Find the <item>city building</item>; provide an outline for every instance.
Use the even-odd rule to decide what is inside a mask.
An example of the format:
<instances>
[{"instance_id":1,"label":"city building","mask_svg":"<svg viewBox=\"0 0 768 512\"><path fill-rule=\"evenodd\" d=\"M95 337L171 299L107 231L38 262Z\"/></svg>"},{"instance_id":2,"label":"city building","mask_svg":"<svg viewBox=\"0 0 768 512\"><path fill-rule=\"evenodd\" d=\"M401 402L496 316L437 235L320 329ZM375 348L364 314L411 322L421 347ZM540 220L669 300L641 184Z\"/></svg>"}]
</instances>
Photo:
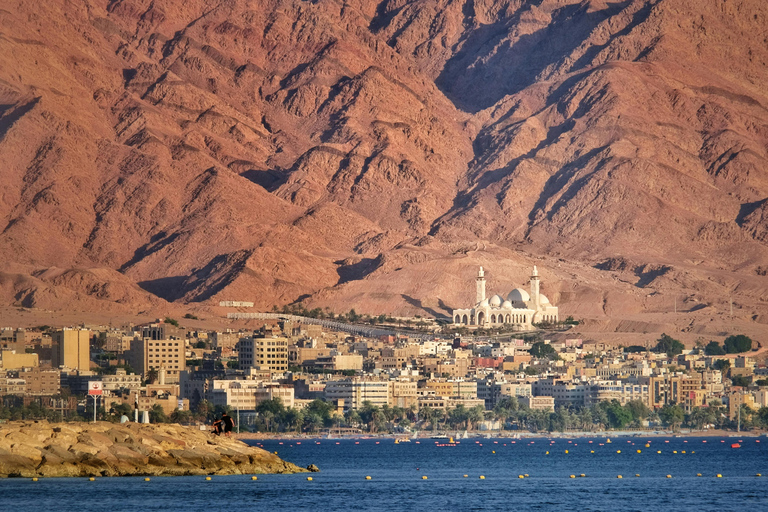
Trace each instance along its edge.
<instances>
[{"instance_id":1,"label":"city building","mask_svg":"<svg viewBox=\"0 0 768 512\"><path fill-rule=\"evenodd\" d=\"M90 340L91 334L89 330L79 329L70 329L66 328L52 333L52 366L55 368L65 368L70 370L85 371L90 371Z\"/></svg>"},{"instance_id":2,"label":"city building","mask_svg":"<svg viewBox=\"0 0 768 512\"><path fill-rule=\"evenodd\" d=\"M140 338L134 338L131 343L131 348L126 354L126 359L133 369L141 373L147 380L151 369L159 374L160 370L164 370L164 379L170 383L178 383L180 373L186 369L185 344L183 340Z\"/></svg>"},{"instance_id":3,"label":"city building","mask_svg":"<svg viewBox=\"0 0 768 512\"><path fill-rule=\"evenodd\" d=\"M238 353L240 368L245 369L251 368L268 369L275 372L285 372L288 368L288 338L267 336L264 337L255 336L242 338L238 344Z\"/></svg>"}]
</instances>

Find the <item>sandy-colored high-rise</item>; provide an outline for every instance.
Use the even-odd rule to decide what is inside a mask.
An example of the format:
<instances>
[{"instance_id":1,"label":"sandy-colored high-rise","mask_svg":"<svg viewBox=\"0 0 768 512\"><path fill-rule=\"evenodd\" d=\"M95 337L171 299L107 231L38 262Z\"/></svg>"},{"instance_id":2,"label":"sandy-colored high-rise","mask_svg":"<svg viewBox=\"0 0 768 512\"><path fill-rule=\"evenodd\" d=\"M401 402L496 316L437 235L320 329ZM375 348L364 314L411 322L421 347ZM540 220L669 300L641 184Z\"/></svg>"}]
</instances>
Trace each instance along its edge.
<instances>
[{"instance_id":1,"label":"sandy-colored high-rise","mask_svg":"<svg viewBox=\"0 0 768 512\"><path fill-rule=\"evenodd\" d=\"M52 334L52 366L55 368L63 367L71 370L90 371L90 340L91 334L89 330L64 328Z\"/></svg>"}]
</instances>

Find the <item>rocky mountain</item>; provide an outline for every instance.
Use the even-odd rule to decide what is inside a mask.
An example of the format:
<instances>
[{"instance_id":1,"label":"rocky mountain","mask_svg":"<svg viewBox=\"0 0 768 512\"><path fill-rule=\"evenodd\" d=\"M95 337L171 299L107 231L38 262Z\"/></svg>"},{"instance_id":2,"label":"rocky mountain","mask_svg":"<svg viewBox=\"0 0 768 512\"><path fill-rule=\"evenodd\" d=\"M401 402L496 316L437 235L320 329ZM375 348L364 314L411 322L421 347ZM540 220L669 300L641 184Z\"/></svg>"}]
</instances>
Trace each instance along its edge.
<instances>
[{"instance_id":1,"label":"rocky mountain","mask_svg":"<svg viewBox=\"0 0 768 512\"><path fill-rule=\"evenodd\" d=\"M532 263L540 263L546 294L567 313L596 317L668 310L673 295L693 311L720 311L733 300L745 322L768 322L768 91L768 6L759 0L526 0L244 1L62 0L40 4L11 0L0 9L0 254L0 300L28 307L143 310L175 304L213 304L222 299L254 301L260 309L302 300L307 305L372 312L442 314L472 299L471 279L481 263L489 269L489 287L510 288L524 284Z\"/></svg>"}]
</instances>

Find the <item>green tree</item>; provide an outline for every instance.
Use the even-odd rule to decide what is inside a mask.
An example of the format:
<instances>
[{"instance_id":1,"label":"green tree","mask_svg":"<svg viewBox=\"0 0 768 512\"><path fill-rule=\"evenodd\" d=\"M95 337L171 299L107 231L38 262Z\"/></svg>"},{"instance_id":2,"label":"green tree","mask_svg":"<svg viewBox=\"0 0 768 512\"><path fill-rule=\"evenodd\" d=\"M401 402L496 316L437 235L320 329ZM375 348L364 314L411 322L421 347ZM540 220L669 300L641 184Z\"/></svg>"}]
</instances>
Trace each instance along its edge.
<instances>
[{"instance_id":1,"label":"green tree","mask_svg":"<svg viewBox=\"0 0 768 512\"><path fill-rule=\"evenodd\" d=\"M719 370L724 373L726 373L731 366L730 360L724 359L718 359L720 360L716 360L713 364L713 368L717 370Z\"/></svg>"},{"instance_id":2,"label":"green tree","mask_svg":"<svg viewBox=\"0 0 768 512\"><path fill-rule=\"evenodd\" d=\"M628 402L625 406L630 413L634 422L639 423L644 420L650 415L650 411L643 401L639 400L635 400Z\"/></svg>"},{"instance_id":3,"label":"green tree","mask_svg":"<svg viewBox=\"0 0 768 512\"><path fill-rule=\"evenodd\" d=\"M705 347L705 355L723 355L726 353L724 348L719 344L715 341L710 341Z\"/></svg>"},{"instance_id":4,"label":"green tree","mask_svg":"<svg viewBox=\"0 0 768 512\"><path fill-rule=\"evenodd\" d=\"M751 350L752 346L752 339L744 335L731 335L724 340L724 348L727 353L738 353L747 352Z\"/></svg>"},{"instance_id":5,"label":"green tree","mask_svg":"<svg viewBox=\"0 0 768 512\"><path fill-rule=\"evenodd\" d=\"M286 424L293 430L300 431L304 421L304 413L302 410L294 408L288 408L285 413L284 416Z\"/></svg>"},{"instance_id":6,"label":"green tree","mask_svg":"<svg viewBox=\"0 0 768 512\"><path fill-rule=\"evenodd\" d=\"M469 430L473 428L473 426L477 424L484 419L484 415L485 409L482 405L478 405L469 409L467 415L467 429Z\"/></svg>"},{"instance_id":7,"label":"green tree","mask_svg":"<svg viewBox=\"0 0 768 512\"><path fill-rule=\"evenodd\" d=\"M168 423L168 418L166 414L161 405L158 404L154 404L149 411L149 418L151 423Z\"/></svg>"},{"instance_id":8,"label":"green tree","mask_svg":"<svg viewBox=\"0 0 768 512\"><path fill-rule=\"evenodd\" d=\"M317 414L325 421L331 418L334 411L334 407L332 403L319 399L314 399L306 408L306 413L313 413Z\"/></svg>"},{"instance_id":9,"label":"green tree","mask_svg":"<svg viewBox=\"0 0 768 512\"><path fill-rule=\"evenodd\" d=\"M175 409L170 416L170 422L179 424L186 423L190 422L192 418L192 411L187 411Z\"/></svg>"},{"instance_id":10,"label":"green tree","mask_svg":"<svg viewBox=\"0 0 768 512\"><path fill-rule=\"evenodd\" d=\"M653 350L659 353L666 353L668 357L672 357L676 355L681 354L685 347L680 341L673 338L665 333L663 333L661 337L660 337L656 346Z\"/></svg>"},{"instance_id":11,"label":"green tree","mask_svg":"<svg viewBox=\"0 0 768 512\"><path fill-rule=\"evenodd\" d=\"M609 423L614 429L622 429L633 420L633 416L630 410L624 407L616 400L612 400L605 408Z\"/></svg>"},{"instance_id":12,"label":"green tree","mask_svg":"<svg viewBox=\"0 0 768 512\"><path fill-rule=\"evenodd\" d=\"M541 358L545 358L556 359L557 355L556 351L552 345L542 342L535 342L532 346L529 352L533 357Z\"/></svg>"},{"instance_id":13,"label":"green tree","mask_svg":"<svg viewBox=\"0 0 768 512\"><path fill-rule=\"evenodd\" d=\"M665 405L659 412L659 417L663 423L671 427L674 431L678 430L685 418L685 411L678 405Z\"/></svg>"},{"instance_id":14,"label":"green tree","mask_svg":"<svg viewBox=\"0 0 768 512\"><path fill-rule=\"evenodd\" d=\"M732 376L731 379L733 386L747 387L751 384L752 380L751 376L738 375L736 376Z\"/></svg>"},{"instance_id":15,"label":"green tree","mask_svg":"<svg viewBox=\"0 0 768 512\"><path fill-rule=\"evenodd\" d=\"M314 413L310 413L305 416L304 421L304 428L313 433L318 431L322 427L323 423L323 419L318 414Z\"/></svg>"},{"instance_id":16,"label":"green tree","mask_svg":"<svg viewBox=\"0 0 768 512\"><path fill-rule=\"evenodd\" d=\"M624 349L624 352L629 353L641 353L646 351L646 348L642 346L638 345L630 345Z\"/></svg>"},{"instance_id":17,"label":"green tree","mask_svg":"<svg viewBox=\"0 0 768 512\"><path fill-rule=\"evenodd\" d=\"M418 413L419 417L424 423L428 424L433 427L433 431L435 428L435 423L436 413L434 409L427 406L420 409Z\"/></svg>"},{"instance_id":18,"label":"green tree","mask_svg":"<svg viewBox=\"0 0 768 512\"><path fill-rule=\"evenodd\" d=\"M262 401L257 405L255 409L257 413L261 415L266 412L270 412L273 417L280 416L284 413L285 409L282 400L278 397L276 397L271 399Z\"/></svg>"}]
</instances>

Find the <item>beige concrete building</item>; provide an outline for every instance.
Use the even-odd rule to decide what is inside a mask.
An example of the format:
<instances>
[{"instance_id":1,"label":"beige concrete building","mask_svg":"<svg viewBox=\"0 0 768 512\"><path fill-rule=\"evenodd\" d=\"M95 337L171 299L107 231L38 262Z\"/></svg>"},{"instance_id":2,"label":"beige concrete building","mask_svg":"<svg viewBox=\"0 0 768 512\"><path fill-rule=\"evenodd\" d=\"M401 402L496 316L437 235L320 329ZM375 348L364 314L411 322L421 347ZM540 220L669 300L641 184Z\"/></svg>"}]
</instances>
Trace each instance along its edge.
<instances>
[{"instance_id":1,"label":"beige concrete building","mask_svg":"<svg viewBox=\"0 0 768 512\"><path fill-rule=\"evenodd\" d=\"M48 396L55 395L60 393L60 370L52 368L29 367L23 369L18 373L18 377L26 382L26 393L30 395Z\"/></svg>"},{"instance_id":2,"label":"beige concrete building","mask_svg":"<svg viewBox=\"0 0 768 512\"><path fill-rule=\"evenodd\" d=\"M381 407L385 405L389 405L390 389L391 382L387 381L366 380L358 378L347 379L327 382L325 390L326 399L332 401L337 401L344 404L344 409L359 409L365 401L369 401L374 405Z\"/></svg>"},{"instance_id":3,"label":"beige concrete building","mask_svg":"<svg viewBox=\"0 0 768 512\"><path fill-rule=\"evenodd\" d=\"M275 372L285 372L288 368L288 339L281 337L247 337L240 340L238 344L238 352L240 368L244 370L250 368L268 369Z\"/></svg>"},{"instance_id":4,"label":"beige concrete building","mask_svg":"<svg viewBox=\"0 0 768 512\"><path fill-rule=\"evenodd\" d=\"M258 404L264 401L279 398L285 407L289 408L294 406L294 388L274 382L268 382L248 380L214 380L209 391L209 399L213 405L229 406L241 410L255 410Z\"/></svg>"},{"instance_id":5,"label":"beige concrete building","mask_svg":"<svg viewBox=\"0 0 768 512\"><path fill-rule=\"evenodd\" d=\"M165 381L169 383L179 383L179 373L186 369L185 348L185 342L181 340L137 338L132 341L130 351L126 353L126 358L130 365L146 379L150 370L164 370Z\"/></svg>"},{"instance_id":6,"label":"beige concrete building","mask_svg":"<svg viewBox=\"0 0 768 512\"><path fill-rule=\"evenodd\" d=\"M519 404L526 407L530 409L545 410L554 410L554 397L550 396L523 396L518 398Z\"/></svg>"},{"instance_id":7,"label":"beige concrete building","mask_svg":"<svg viewBox=\"0 0 768 512\"><path fill-rule=\"evenodd\" d=\"M23 353L18 353L14 350L1 350L0 355L3 370L9 370L20 369L26 367L38 367L38 354L34 353L30 354Z\"/></svg>"},{"instance_id":8,"label":"beige concrete building","mask_svg":"<svg viewBox=\"0 0 768 512\"><path fill-rule=\"evenodd\" d=\"M86 371L90 371L90 340L91 334L89 330L77 329L69 329L65 328L52 334L52 366L55 368L66 368L71 370Z\"/></svg>"}]
</instances>

